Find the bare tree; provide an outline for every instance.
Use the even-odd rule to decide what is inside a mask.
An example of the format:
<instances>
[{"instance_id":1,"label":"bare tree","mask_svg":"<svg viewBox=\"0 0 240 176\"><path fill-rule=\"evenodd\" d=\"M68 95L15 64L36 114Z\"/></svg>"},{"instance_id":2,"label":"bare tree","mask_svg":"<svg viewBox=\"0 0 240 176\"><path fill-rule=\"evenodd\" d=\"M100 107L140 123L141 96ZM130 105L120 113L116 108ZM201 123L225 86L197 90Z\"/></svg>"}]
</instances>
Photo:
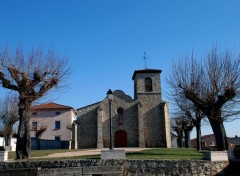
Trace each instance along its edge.
<instances>
[{"instance_id":1,"label":"bare tree","mask_svg":"<svg viewBox=\"0 0 240 176\"><path fill-rule=\"evenodd\" d=\"M179 148L182 148L182 141L183 135L184 133L185 143L184 141L185 145L185 148L189 148L190 146L190 133L192 130L194 126L192 122L192 119L191 119L186 116L180 116L176 118L174 118L174 123L172 125L172 130L176 132L178 137L177 136L177 141Z\"/></svg>"},{"instance_id":2,"label":"bare tree","mask_svg":"<svg viewBox=\"0 0 240 176\"><path fill-rule=\"evenodd\" d=\"M239 105L240 72L240 54L227 49L221 52L214 46L208 53L204 55L198 61L193 54L184 58L180 58L179 61L174 64L173 69L173 73L170 79L172 84L175 88L178 87L178 92L187 99L191 101L197 109L202 111L208 119L213 130L216 140L217 146L219 151L228 149L226 134L223 122L227 120L233 120L239 112L237 105Z\"/></svg>"},{"instance_id":3,"label":"bare tree","mask_svg":"<svg viewBox=\"0 0 240 176\"><path fill-rule=\"evenodd\" d=\"M5 98L0 100L0 119L3 125L3 132L5 136L6 141L5 144L6 146L10 146L11 145L11 141L13 133L13 125L19 120L18 109L18 105L17 107L18 101L17 96L13 94L7 94Z\"/></svg>"},{"instance_id":4,"label":"bare tree","mask_svg":"<svg viewBox=\"0 0 240 176\"><path fill-rule=\"evenodd\" d=\"M167 82L171 90L168 95L171 100L172 100L173 106L174 107L172 112L173 116L185 116L189 119L191 123L191 127L195 127L196 128L197 150L200 151L201 149L201 122L205 115L202 111L197 108L196 107L190 100L186 99L186 97L181 93L182 89L177 85L175 85L175 81L172 81L168 76L167 81ZM191 128L188 129L191 130Z\"/></svg>"},{"instance_id":5,"label":"bare tree","mask_svg":"<svg viewBox=\"0 0 240 176\"><path fill-rule=\"evenodd\" d=\"M177 136L177 146L180 148L182 148L182 144L183 134L184 130L183 130L181 122L181 118L173 118L173 120L171 126L172 130L176 132Z\"/></svg>"},{"instance_id":6,"label":"bare tree","mask_svg":"<svg viewBox=\"0 0 240 176\"><path fill-rule=\"evenodd\" d=\"M50 49L45 53L41 48L36 49L32 49L28 54L24 52L23 48L19 47L15 51L11 51L7 48L3 48L0 52L0 77L1 83L3 87L18 92L19 96L19 102L18 104L20 121L19 122L18 135L16 151L16 157L17 159L30 157L31 149L30 128L29 124L30 112L30 108L33 102L37 100L46 94L50 89L59 87L69 73L69 69L67 65L67 61L65 57L57 55L54 50Z\"/></svg>"},{"instance_id":7,"label":"bare tree","mask_svg":"<svg viewBox=\"0 0 240 176\"><path fill-rule=\"evenodd\" d=\"M196 128L196 132L197 150L200 151L201 149L201 122L202 120L205 116L205 114L194 106L190 101L185 98L178 97L181 99L175 99L175 103L176 103L179 110L182 115L187 117L184 119L188 119L189 123L186 124L185 126L186 126L185 130L191 131L194 126ZM188 131L184 132L187 133L187 132ZM177 98L177 95L176 96Z\"/></svg>"}]
</instances>

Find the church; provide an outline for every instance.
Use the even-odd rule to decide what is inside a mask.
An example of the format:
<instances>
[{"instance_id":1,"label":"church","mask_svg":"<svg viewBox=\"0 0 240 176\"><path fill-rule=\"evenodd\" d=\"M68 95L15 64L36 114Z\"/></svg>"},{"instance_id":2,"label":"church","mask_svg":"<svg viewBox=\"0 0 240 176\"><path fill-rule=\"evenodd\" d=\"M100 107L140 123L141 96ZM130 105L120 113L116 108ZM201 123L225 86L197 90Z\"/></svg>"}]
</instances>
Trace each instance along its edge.
<instances>
[{"instance_id":1,"label":"church","mask_svg":"<svg viewBox=\"0 0 240 176\"><path fill-rule=\"evenodd\" d=\"M117 90L113 91L113 99L111 102L112 136L112 142L114 147L164 147L171 148L170 124L168 103L162 100L161 82L160 79L161 70L153 69L144 69L142 70L136 70L133 74L132 79L134 82L134 99L127 95L121 90ZM110 118L108 98L106 96L102 101L77 109L77 118L76 122L77 126L77 133L76 137L78 148L108 148L110 141L109 128Z\"/></svg>"}]
</instances>

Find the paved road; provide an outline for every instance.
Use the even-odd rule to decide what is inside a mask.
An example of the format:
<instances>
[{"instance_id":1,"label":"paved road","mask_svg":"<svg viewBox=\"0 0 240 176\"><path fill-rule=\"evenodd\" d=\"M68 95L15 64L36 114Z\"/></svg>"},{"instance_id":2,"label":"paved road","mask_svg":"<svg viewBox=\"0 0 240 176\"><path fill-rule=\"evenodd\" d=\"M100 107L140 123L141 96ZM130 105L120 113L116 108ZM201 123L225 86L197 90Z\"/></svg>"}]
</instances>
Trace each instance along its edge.
<instances>
[{"instance_id":1,"label":"paved road","mask_svg":"<svg viewBox=\"0 0 240 176\"><path fill-rule=\"evenodd\" d=\"M68 157L80 156L93 155L99 155L101 151L102 150L108 150L108 148L104 148L104 149L93 149L87 150L73 151L69 150L69 152L59 153L54 153L46 156L38 157L30 157L33 158L51 158ZM126 152L127 153L140 151L149 149L151 148L118 148L114 150L119 150L124 149Z\"/></svg>"}]
</instances>

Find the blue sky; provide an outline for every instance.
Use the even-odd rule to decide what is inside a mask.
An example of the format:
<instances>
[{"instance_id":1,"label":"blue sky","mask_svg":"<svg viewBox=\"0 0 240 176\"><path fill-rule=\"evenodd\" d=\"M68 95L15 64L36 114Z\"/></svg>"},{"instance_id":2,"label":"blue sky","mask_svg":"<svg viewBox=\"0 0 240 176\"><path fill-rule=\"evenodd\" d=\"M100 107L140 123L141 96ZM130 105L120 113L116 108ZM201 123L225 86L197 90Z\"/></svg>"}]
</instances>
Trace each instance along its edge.
<instances>
[{"instance_id":1,"label":"blue sky","mask_svg":"<svg viewBox=\"0 0 240 176\"><path fill-rule=\"evenodd\" d=\"M134 70L140 69L144 69L143 54L146 50L148 58L147 68L162 69L163 98L168 101L166 97L167 87L165 83L166 75L170 74L172 61L181 55L190 53L192 49L200 53L209 49L212 45L217 43L219 47L234 47L240 44L240 0L234 0L229 1L223 0L198 0L194 1L190 0L100 0L18 0L0 0L0 47L7 45L13 48L20 45L27 49L33 47L53 47L60 53L69 56L69 62L72 67L72 73L67 83L69 87L67 91L58 96L54 102L71 106L77 108L102 100L106 95L107 90L110 88L113 90L119 89L125 91L126 94L133 96L133 82L131 79ZM226 129L228 135L233 136L239 133L240 120L227 124ZM203 134L209 133L210 126L204 126Z\"/></svg>"}]
</instances>

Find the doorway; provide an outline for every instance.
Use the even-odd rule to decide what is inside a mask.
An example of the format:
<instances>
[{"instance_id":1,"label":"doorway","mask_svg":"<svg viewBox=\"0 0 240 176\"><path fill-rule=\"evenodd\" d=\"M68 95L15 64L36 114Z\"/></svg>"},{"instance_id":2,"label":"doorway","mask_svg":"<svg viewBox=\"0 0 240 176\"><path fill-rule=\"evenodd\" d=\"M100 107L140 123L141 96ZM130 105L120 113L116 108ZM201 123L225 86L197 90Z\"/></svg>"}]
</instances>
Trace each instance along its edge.
<instances>
[{"instance_id":1,"label":"doorway","mask_svg":"<svg viewBox=\"0 0 240 176\"><path fill-rule=\"evenodd\" d=\"M119 130L115 132L115 147L127 147L127 133L126 132L122 130Z\"/></svg>"}]
</instances>

